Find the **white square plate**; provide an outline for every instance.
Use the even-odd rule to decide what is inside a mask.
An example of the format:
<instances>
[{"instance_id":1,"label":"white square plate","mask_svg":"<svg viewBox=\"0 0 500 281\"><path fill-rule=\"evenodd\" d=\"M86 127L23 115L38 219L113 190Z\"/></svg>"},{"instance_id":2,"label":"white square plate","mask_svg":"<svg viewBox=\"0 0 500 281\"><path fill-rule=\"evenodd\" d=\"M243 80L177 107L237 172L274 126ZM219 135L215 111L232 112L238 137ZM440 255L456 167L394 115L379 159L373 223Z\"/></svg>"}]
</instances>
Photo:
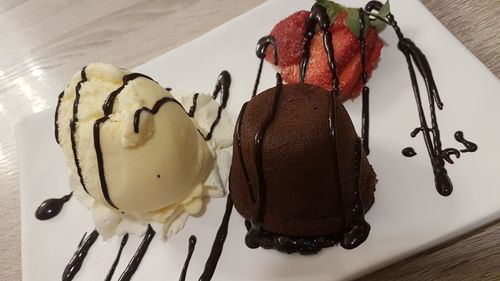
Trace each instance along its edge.
<instances>
[{"instance_id":1,"label":"white square plate","mask_svg":"<svg viewBox=\"0 0 500 281\"><path fill-rule=\"evenodd\" d=\"M348 251L338 247L326 249L316 256L285 255L271 250L249 250L244 243L244 219L233 209L228 238L213 280L333 280L354 278L459 235L500 217L500 183L498 179L500 150L496 148L500 142L500 109L500 89L498 79L472 55L416 0L393 0L392 9L404 33L422 49L430 61L446 109L438 113L444 147L461 147L453 138L453 133L460 128L466 136L479 144L479 150L473 154L466 154L448 169L455 188L454 193L448 198L440 197L434 187L432 171L423 140L410 138L409 132L419 124L407 68L403 55L397 50L396 37L389 28L380 35L386 43L378 67L369 83L371 90L371 154L369 158L378 175L376 202L366 218L373 226L368 240L358 248ZM68 194L68 169L64 158L54 139L53 128L53 111L47 111L23 119L18 126L18 138L21 186L23 280L58 280L84 232L93 230L89 212L76 200L71 200L58 217L48 221L37 221L33 212L44 199ZM269 33L275 23L297 10L310 8L312 1L297 1L276 0L270 1L187 44L135 69L151 76L165 86L188 90L210 92L220 71L226 69L232 74L233 82L228 110L234 121L243 102L250 97L258 64L254 49L258 38ZM192 233L199 237L186 280L197 280L202 270L224 210L225 198L211 201L204 216L190 219L180 233L165 243L156 237L133 280L178 280L187 251L188 238ZM92 248L75 280L103 280L117 252L120 238L105 242L99 239ZM116 281L141 239L132 238L127 245L114 277ZM273 69L266 64L263 74L260 91L274 85ZM346 104L356 126L360 127L360 99ZM419 155L411 159L401 156L401 150L407 146L413 146ZM349 5L361 6L365 1L349 1ZM57 97L54 92L54 106Z\"/></svg>"}]
</instances>

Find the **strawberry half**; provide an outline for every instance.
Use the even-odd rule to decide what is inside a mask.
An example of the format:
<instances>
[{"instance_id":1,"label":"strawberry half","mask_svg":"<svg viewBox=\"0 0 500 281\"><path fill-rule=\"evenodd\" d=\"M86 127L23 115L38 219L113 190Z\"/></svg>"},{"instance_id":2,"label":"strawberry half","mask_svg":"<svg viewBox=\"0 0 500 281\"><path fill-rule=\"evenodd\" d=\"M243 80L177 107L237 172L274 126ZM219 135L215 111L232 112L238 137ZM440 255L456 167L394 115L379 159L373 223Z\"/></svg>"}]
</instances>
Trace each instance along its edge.
<instances>
[{"instance_id":1,"label":"strawberry half","mask_svg":"<svg viewBox=\"0 0 500 281\"><path fill-rule=\"evenodd\" d=\"M305 30L305 23L310 14L310 11L298 11L276 24L270 34L275 38L278 54L278 65L282 67L295 64L299 64L303 45ZM266 60L271 63L274 63L274 56L271 48L268 48L266 55Z\"/></svg>"}]
</instances>

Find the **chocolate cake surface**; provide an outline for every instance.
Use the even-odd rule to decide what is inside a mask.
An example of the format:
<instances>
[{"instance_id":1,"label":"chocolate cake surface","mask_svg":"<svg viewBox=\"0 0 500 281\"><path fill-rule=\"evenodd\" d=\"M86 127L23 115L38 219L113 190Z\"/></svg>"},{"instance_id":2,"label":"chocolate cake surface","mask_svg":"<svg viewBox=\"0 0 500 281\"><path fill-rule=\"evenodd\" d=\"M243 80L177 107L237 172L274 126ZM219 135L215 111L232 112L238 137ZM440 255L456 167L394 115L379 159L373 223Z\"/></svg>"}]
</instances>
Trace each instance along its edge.
<instances>
[{"instance_id":1,"label":"chocolate cake surface","mask_svg":"<svg viewBox=\"0 0 500 281\"><path fill-rule=\"evenodd\" d=\"M354 192L357 188L356 164L359 151L359 139L348 113L340 102L336 103L337 120L338 144L337 152L330 133L329 119L330 113L330 93L321 88L305 84L282 84L281 95L275 115L263 138L262 161L264 184L264 213L262 227L265 231L282 236L311 238L337 235L349 229L351 220ZM271 113L273 97L277 88L270 88L255 97L244 106L238 119L234 137L233 160L229 182L231 194L236 209L246 219L251 221L256 209L255 200L258 181L256 167L256 135L266 118ZM364 154L361 162L360 185L361 198L366 211L373 205L376 180L376 176ZM335 165L335 155L338 151L339 167Z\"/></svg>"}]
</instances>

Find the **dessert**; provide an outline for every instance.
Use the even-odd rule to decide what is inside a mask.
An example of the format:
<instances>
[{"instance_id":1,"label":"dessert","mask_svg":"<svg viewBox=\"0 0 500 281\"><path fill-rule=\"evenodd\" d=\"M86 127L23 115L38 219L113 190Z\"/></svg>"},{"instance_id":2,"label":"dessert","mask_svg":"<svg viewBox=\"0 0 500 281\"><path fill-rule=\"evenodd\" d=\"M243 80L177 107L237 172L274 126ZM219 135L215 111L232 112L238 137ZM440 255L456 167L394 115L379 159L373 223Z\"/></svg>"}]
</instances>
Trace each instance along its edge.
<instances>
[{"instance_id":1,"label":"dessert","mask_svg":"<svg viewBox=\"0 0 500 281\"><path fill-rule=\"evenodd\" d=\"M380 56L383 43L379 37L377 27L380 31L383 26L376 20L370 21L366 19L366 27L364 33L364 46L362 47L359 39L359 28L356 24L359 20L358 10L354 8L348 8L331 1L324 0L316 2L326 9L330 21L329 30L332 34L332 43L340 89L339 100L344 101L358 97L364 84L361 71L364 63L366 67L366 73L369 78ZM306 29L306 21L310 15L310 11L299 11L284 19L275 25L270 34L276 41L278 57L278 62L283 80L288 83L298 83L300 79L300 62L302 53L304 49L303 40ZM327 58L323 45L323 31L313 31L314 35L310 43L310 58L308 62L309 66L305 75L305 83L321 87L328 91L332 89L332 77ZM272 51L268 49L265 60L272 63L274 58ZM364 48L366 53L362 61L360 49Z\"/></svg>"},{"instance_id":2,"label":"dessert","mask_svg":"<svg viewBox=\"0 0 500 281\"><path fill-rule=\"evenodd\" d=\"M465 139L461 130L455 134L455 139L466 147L461 150L450 148L442 149L435 107L443 108L426 58L410 39L404 37L388 7L376 1L369 2L364 9L356 9L359 30L354 33L359 43L359 61L353 68L360 76L353 80L362 91L363 102L361 137L357 135L349 116L342 104L342 74L337 70L341 62L336 60L334 43L326 1L318 1L324 5L314 5L310 13L305 13L303 49L295 70L298 78L294 83L283 84L281 75L277 74L276 86L257 95L260 75L268 46L273 45L271 60L279 66L278 41L272 36L266 36L259 41L257 55L261 60L252 98L241 110L234 133L233 162L229 179L231 192L227 197L226 209L203 272L199 280L207 281L212 279L226 239L233 204L244 218L248 231L245 241L250 248L272 248L289 253L311 254L337 243L347 249L355 248L366 240L371 227L363 217L374 202L376 176L366 157L369 153L369 89L367 85L370 69L369 30L367 23L377 20L394 27L399 39L398 46L407 59L421 124L411 135L422 133L430 157L438 192L445 196L451 194L452 185L445 168L445 162L453 163L452 155L458 158L461 154L477 150L477 145ZM214 105L215 118L203 126L196 112L202 111L203 95L193 94L187 100L175 99L166 93L161 98L163 105L136 108L132 125L135 134L121 138L120 145L142 143L141 128L151 128L143 115L150 113L154 118L161 110L161 106L168 103L186 109L183 113L195 118L193 122L202 139L209 141L218 126L224 127L223 109L227 100L227 76L221 75L213 97L222 89L222 105ZM314 64L310 63L321 49L313 45L314 40L322 42L330 78L328 89L309 84L307 79L308 71ZM80 267L87 252L99 235L95 230L88 236L84 236L73 259L65 270L63 280L71 280ZM95 155L102 189L101 161L99 155L101 148L101 130L112 117L113 110L108 110L105 102L101 117L96 117L93 127ZM181 149L186 143L194 145L197 158L184 159L188 163L198 163L202 170L192 171L195 179L203 178L208 156L215 156L208 143L209 154L201 144L191 139L176 142ZM130 280L155 234L150 222L140 247L118 280ZM431 114L431 126L427 125L413 63L426 83ZM128 205L125 199L125 205L133 220L139 221L149 216L138 216L137 213L150 213L148 204ZM188 266L196 244L196 237L191 235L186 260L179 280L185 280ZM113 208L119 208L112 196L102 194L102 198L93 200L114 212ZM78 168L80 153L74 153L73 145L78 136L70 136L76 175L85 175L86 168ZM129 235L125 234L116 258L105 280L111 279ZM47 201L44 206L57 212L68 197ZM88 80L84 68L75 87L75 96ZM71 132L81 120L73 116L69 121ZM118 93L128 86L127 75L121 77L123 83ZM186 118L183 114L170 113L173 120ZM417 152L409 146L404 153L409 157ZM82 176L81 190L86 190L85 177ZM184 208L190 202L182 201L178 206ZM137 79L149 78L135 74ZM295 65L292 59L284 63ZM289 53L296 53L297 49L291 49ZM143 171L148 175L151 167ZM60 124L56 115L56 127ZM145 137L151 137L146 129ZM318 26L320 31L314 35Z\"/></svg>"}]
</instances>

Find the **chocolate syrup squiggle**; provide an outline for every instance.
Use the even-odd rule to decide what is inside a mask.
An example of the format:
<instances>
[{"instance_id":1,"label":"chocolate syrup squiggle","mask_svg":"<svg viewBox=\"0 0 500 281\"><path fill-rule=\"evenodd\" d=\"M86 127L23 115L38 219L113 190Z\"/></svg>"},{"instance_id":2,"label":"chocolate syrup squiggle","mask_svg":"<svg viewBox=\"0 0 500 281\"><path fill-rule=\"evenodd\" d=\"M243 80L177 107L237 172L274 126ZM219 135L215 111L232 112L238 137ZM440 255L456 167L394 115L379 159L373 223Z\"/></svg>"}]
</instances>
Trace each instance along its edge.
<instances>
[{"instance_id":1,"label":"chocolate syrup squiggle","mask_svg":"<svg viewBox=\"0 0 500 281\"><path fill-rule=\"evenodd\" d=\"M122 254L123 249L127 243L129 236L129 235L127 232L123 237L120 245L119 250L115 259L105 279L105 281L111 281L111 280L113 276Z\"/></svg>"},{"instance_id":2,"label":"chocolate syrup squiggle","mask_svg":"<svg viewBox=\"0 0 500 281\"><path fill-rule=\"evenodd\" d=\"M119 281L129 281L132 277L138 268L152 240L156 233L149 224L148 228L141 243L138 248L136 252L128 264L126 268L119 278Z\"/></svg>"},{"instance_id":3,"label":"chocolate syrup squiggle","mask_svg":"<svg viewBox=\"0 0 500 281\"><path fill-rule=\"evenodd\" d=\"M81 71L81 80L76 84L75 91L75 97L73 105L73 109L72 118L70 122L70 136L75 165L77 169L77 173L79 177L80 182L85 192L89 193L86 187L82 173L80 163L78 156L77 146L76 141L76 132L78 120L78 114L80 95L80 91L83 83L87 82L86 70L85 66Z\"/></svg>"},{"instance_id":4,"label":"chocolate syrup squiggle","mask_svg":"<svg viewBox=\"0 0 500 281\"><path fill-rule=\"evenodd\" d=\"M185 281L186 277L187 270L189 266L190 261L195 248L196 243L197 241L196 236L192 235L189 239L188 253L186 259L180 276L179 281Z\"/></svg>"},{"instance_id":5,"label":"chocolate syrup squiggle","mask_svg":"<svg viewBox=\"0 0 500 281\"><path fill-rule=\"evenodd\" d=\"M469 152L473 152L477 151L478 147L475 143L469 141L464 138L464 133L461 131L457 131L454 135L456 141L461 142L464 146L466 148L459 151L463 153Z\"/></svg>"},{"instance_id":6,"label":"chocolate syrup squiggle","mask_svg":"<svg viewBox=\"0 0 500 281\"><path fill-rule=\"evenodd\" d=\"M69 201L72 196L73 192L71 192L71 193L60 198L54 198L48 199L42 202L37 209L35 213L35 217L39 220L47 220L52 218L58 215L62 209L65 203Z\"/></svg>"},{"instance_id":7,"label":"chocolate syrup squiggle","mask_svg":"<svg viewBox=\"0 0 500 281\"><path fill-rule=\"evenodd\" d=\"M99 236L98 232L95 230L87 237L84 236L80 242L77 250L66 267L63 273L62 278L63 281L71 281L76 275L80 269L87 255L90 248L95 242Z\"/></svg>"}]
</instances>

